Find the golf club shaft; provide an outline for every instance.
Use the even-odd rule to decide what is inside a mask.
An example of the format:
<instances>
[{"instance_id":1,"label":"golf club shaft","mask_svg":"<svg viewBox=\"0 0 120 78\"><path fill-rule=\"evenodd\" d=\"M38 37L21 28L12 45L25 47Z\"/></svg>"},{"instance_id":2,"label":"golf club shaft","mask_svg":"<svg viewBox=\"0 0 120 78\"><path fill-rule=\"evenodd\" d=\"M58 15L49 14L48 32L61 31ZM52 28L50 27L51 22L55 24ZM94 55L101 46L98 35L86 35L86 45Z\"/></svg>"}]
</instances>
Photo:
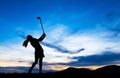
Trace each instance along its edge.
<instances>
[{"instance_id":1,"label":"golf club shaft","mask_svg":"<svg viewBox=\"0 0 120 78\"><path fill-rule=\"evenodd\" d=\"M41 18L40 17L40 22L42 29L42 30L44 34L44 30Z\"/></svg>"}]
</instances>

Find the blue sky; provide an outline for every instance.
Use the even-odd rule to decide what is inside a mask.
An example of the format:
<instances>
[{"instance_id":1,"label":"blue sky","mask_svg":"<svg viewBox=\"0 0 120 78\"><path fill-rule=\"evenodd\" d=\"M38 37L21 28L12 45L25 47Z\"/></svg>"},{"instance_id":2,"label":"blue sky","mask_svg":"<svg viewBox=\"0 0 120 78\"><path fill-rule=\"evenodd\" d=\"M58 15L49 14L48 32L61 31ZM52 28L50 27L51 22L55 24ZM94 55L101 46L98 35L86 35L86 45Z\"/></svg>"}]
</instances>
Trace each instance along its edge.
<instances>
[{"instance_id":1,"label":"blue sky","mask_svg":"<svg viewBox=\"0 0 120 78\"><path fill-rule=\"evenodd\" d=\"M45 51L44 65L43 69L46 70L61 70L71 66L78 67L89 67L93 68L105 65L111 64L115 64L119 65L120 63L120 57L119 59L120 51L119 47L120 40L119 42L120 36L120 4L119 6L120 1L118 0L0 0L0 32L0 62L0 66L3 67L30 66L34 59L33 54L34 54L34 50L30 45L26 48L22 47L22 42L25 40L19 35L25 36L29 34L30 34L37 38L42 34L41 27L39 23L39 20L37 20L37 16L41 16L42 20L47 37L45 39L43 43L41 43ZM106 57L105 59L101 59L101 58Z\"/></svg>"}]
</instances>

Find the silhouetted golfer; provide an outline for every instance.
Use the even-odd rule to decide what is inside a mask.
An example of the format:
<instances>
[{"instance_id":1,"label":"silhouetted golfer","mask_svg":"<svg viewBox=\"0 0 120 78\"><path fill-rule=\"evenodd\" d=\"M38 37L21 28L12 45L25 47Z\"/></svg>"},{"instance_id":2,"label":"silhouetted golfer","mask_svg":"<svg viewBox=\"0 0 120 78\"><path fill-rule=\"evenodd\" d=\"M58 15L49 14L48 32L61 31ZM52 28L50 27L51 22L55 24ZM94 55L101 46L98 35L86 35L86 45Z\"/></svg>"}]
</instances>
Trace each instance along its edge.
<instances>
[{"instance_id":1,"label":"silhouetted golfer","mask_svg":"<svg viewBox=\"0 0 120 78\"><path fill-rule=\"evenodd\" d=\"M23 46L26 47L27 47L28 42L32 43L31 44L35 49L35 61L30 68L28 72L29 73L33 72L32 71L32 70L39 60L39 73L42 73L42 62L44 55L44 51L40 44L38 43L41 41L45 38L46 34L44 32L43 35L38 39L34 38L30 35L28 35L26 40L23 42Z\"/></svg>"}]
</instances>

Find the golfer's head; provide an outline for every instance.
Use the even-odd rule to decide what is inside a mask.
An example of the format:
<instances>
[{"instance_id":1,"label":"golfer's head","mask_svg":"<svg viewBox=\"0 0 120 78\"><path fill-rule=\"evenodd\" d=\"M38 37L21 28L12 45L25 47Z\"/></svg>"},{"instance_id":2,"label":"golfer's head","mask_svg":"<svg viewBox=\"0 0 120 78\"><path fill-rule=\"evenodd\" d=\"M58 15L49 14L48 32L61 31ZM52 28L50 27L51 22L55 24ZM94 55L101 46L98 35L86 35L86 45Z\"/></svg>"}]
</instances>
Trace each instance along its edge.
<instances>
[{"instance_id":1,"label":"golfer's head","mask_svg":"<svg viewBox=\"0 0 120 78\"><path fill-rule=\"evenodd\" d=\"M27 40L31 40L33 37L31 35L27 35Z\"/></svg>"}]
</instances>

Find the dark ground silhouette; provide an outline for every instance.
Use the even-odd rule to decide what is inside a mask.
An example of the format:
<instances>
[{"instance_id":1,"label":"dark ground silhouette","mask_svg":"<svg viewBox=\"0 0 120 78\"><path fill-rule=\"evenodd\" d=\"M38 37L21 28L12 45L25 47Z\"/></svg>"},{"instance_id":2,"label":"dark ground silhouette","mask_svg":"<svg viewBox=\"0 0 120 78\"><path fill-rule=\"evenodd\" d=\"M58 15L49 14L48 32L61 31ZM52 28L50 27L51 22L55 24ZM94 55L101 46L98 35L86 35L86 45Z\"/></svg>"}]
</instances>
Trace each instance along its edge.
<instances>
[{"instance_id":1,"label":"dark ground silhouette","mask_svg":"<svg viewBox=\"0 0 120 78\"><path fill-rule=\"evenodd\" d=\"M92 70L84 68L78 68L80 69L76 68L73 68L71 67L62 71L57 72L53 72L38 74L26 74L28 73L24 74L26 73L18 74L17 73L11 74L6 74L2 73L0 74L0 78L120 78L120 66L112 65L108 66L106 66L101 68L95 69L97 70Z\"/></svg>"}]
</instances>

